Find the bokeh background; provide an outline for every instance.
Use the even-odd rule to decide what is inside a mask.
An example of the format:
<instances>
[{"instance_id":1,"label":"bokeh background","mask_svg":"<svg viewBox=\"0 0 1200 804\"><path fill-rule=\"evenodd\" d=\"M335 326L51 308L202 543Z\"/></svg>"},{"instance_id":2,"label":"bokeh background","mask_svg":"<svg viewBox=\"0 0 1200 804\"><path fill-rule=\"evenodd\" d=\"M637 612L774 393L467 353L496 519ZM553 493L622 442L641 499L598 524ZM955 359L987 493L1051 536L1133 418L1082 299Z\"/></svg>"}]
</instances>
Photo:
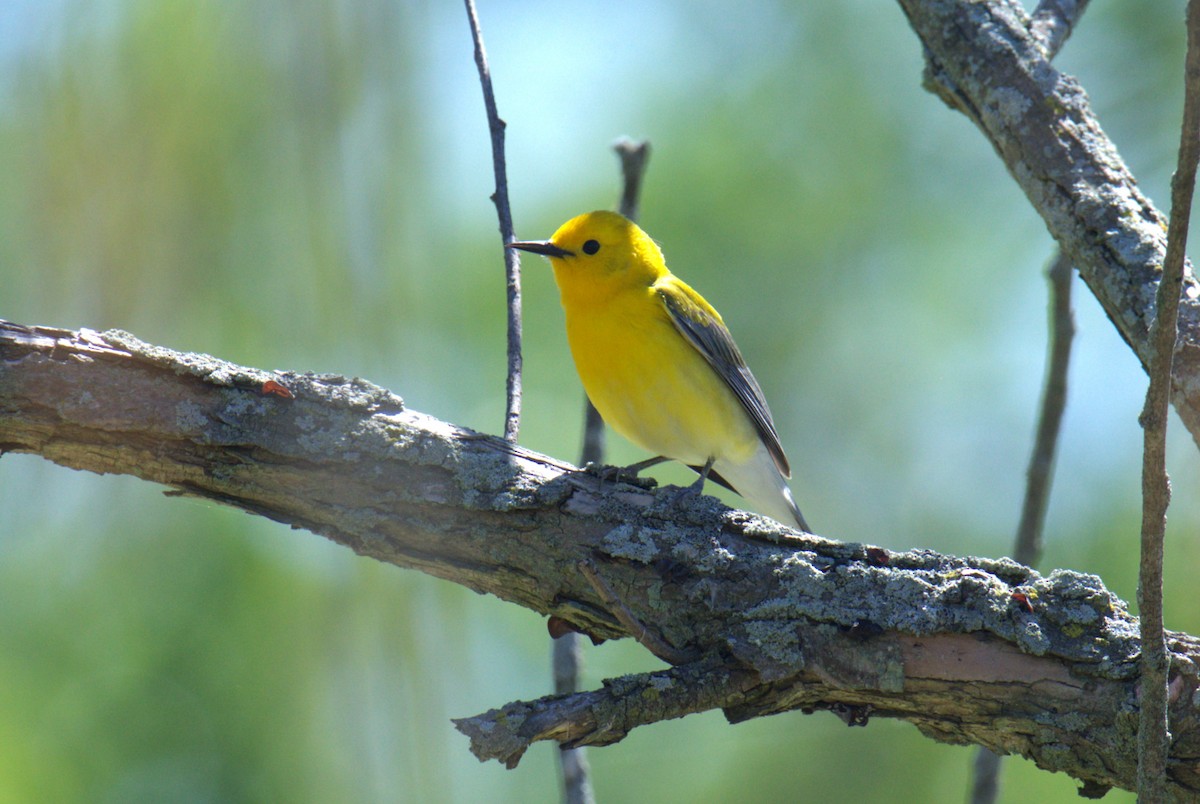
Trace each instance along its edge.
<instances>
[{"instance_id":1,"label":"bokeh background","mask_svg":"<svg viewBox=\"0 0 1200 804\"><path fill-rule=\"evenodd\" d=\"M980 134L921 88L921 49L894 2L758 2L735 13L717 0L615 0L605 3L480 0L501 115L508 121L509 173L518 236L546 237L571 214L615 204L620 181L610 143L621 134L653 141L641 218L676 270L721 309L765 389L795 468L796 498L821 534L882 545L994 556L1010 551L1045 362L1048 234ZM461 3L306 0L0 0L0 316L24 323L128 330L148 341L262 367L357 374L397 391L412 408L488 432L501 430L504 381L504 288L486 124ZM139 480L73 473L28 455L0 459L0 801L555 801L555 748L538 745L514 772L476 761L448 721L550 689L546 626L534 614L432 579L356 557L312 535L209 504L172 499ZM974 749L933 744L906 724L878 720L852 731L831 715L790 714L731 727L714 712L635 731L623 743L588 754L601 801L962 801ZM1043 566L1096 572L1124 599L1135 597L1143 372L1085 288L1077 283L1077 344ZM1166 203L1182 101L1183 0L1095 2L1057 62L1083 82L1102 121L1151 198ZM540 259L525 260L526 387L523 444L570 460L578 454L582 407L551 275ZM1200 630L1192 580L1200 564L1197 447L1175 421L1169 453L1175 493L1169 526L1167 624ZM1074 782L1007 760L1003 801L1076 801ZM659 665L626 641L586 650L585 684ZM645 456L613 437L610 458L621 463ZM657 476L674 483L688 476L667 466Z\"/></svg>"}]
</instances>

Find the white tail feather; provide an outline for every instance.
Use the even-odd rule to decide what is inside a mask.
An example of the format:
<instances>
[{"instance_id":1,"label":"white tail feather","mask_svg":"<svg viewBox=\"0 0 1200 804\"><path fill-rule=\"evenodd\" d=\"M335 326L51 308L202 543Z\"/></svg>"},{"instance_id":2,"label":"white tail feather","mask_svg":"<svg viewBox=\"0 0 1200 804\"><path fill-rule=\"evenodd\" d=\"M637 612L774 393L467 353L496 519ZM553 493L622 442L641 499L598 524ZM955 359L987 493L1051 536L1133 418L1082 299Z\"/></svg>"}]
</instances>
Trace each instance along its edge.
<instances>
[{"instance_id":1,"label":"white tail feather","mask_svg":"<svg viewBox=\"0 0 1200 804\"><path fill-rule=\"evenodd\" d=\"M789 526L794 524L807 533L812 532L795 502L786 480L780 473L765 446L761 444L754 456L747 462L737 463L721 460L714 463L713 470L721 475L738 493L749 501L755 510Z\"/></svg>"}]
</instances>

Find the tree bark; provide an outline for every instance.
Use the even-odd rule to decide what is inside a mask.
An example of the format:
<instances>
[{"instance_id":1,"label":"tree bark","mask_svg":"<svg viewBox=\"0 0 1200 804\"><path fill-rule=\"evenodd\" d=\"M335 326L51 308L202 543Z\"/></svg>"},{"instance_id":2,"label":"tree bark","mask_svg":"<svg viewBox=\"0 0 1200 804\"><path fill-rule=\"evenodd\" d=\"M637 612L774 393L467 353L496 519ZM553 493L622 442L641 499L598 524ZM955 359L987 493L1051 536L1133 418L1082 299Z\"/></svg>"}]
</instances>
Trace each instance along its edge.
<instances>
[{"instance_id":1,"label":"tree bark","mask_svg":"<svg viewBox=\"0 0 1200 804\"><path fill-rule=\"evenodd\" d=\"M898 0L926 53L925 85L951 107L965 114L984 134L1118 330L1146 368L1153 352L1148 333L1155 314L1155 296L1166 251L1167 220L1147 199L1092 112L1086 94L1075 79L1054 69L1038 40L1030 32L1031 21L1023 7L1013 0ZM1196 442L1200 445L1200 290L1188 264L1185 272L1172 379L1171 401Z\"/></svg>"},{"instance_id":2,"label":"tree bark","mask_svg":"<svg viewBox=\"0 0 1200 804\"><path fill-rule=\"evenodd\" d=\"M572 745L613 743L637 725L718 707L733 721L784 711L831 709L853 726L875 717L902 717L938 741L981 744L1081 778L1092 790L1135 784L1137 622L1097 577L1061 570L1044 577L1010 560L959 558L919 550L901 553L803 535L754 515L725 508L712 498L676 500L671 493L600 479L555 460L405 408L398 396L360 380L326 375L272 373L145 344L125 333L74 332L0 322L0 450L35 453L72 468L132 475L324 535L364 556L435 575L561 619L595 638L627 637L630 617L680 657L680 666L608 682L603 689L524 702L458 722L478 756L515 764L530 743L545 738ZM1200 795L1200 721L1194 708L1200 640L1172 634L1172 791L1181 796Z\"/></svg>"}]
</instances>

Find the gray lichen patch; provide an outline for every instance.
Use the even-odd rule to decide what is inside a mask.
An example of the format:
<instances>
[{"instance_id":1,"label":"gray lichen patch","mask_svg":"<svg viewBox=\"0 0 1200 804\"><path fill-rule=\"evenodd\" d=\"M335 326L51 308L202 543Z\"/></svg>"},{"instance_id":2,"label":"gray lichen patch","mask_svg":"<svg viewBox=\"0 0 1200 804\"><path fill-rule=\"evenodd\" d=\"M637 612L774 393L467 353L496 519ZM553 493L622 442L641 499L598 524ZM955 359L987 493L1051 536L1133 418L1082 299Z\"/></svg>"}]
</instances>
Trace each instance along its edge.
<instances>
[{"instance_id":1,"label":"gray lichen patch","mask_svg":"<svg viewBox=\"0 0 1200 804\"><path fill-rule=\"evenodd\" d=\"M405 410L403 399L399 396L388 390L358 377L346 378L340 375L316 374L298 374L291 372L280 372L274 375L294 388L294 392L312 391L329 400L354 410L383 414L395 414Z\"/></svg>"},{"instance_id":2,"label":"gray lichen patch","mask_svg":"<svg viewBox=\"0 0 1200 804\"><path fill-rule=\"evenodd\" d=\"M737 556L713 538L704 543L684 539L677 541L671 548L671 556L677 560L684 561L705 573L716 573L735 565Z\"/></svg>"},{"instance_id":3,"label":"gray lichen patch","mask_svg":"<svg viewBox=\"0 0 1200 804\"><path fill-rule=\"evenodd\" d=\"M757 671L764 681L768 682L796 675L804 669L805 651L798 634L796 624L772 619L760 620L750 620L740 623L732 629L727 640L728 647L737 658Z\"/></svg>"},{"instance_id":4,"label":"gray lichen patch","mask_svg":"<svg viewBox=\"0 0 1200 804\"><path fill-rule=\"evenodd\" d=\"M638 527L628 524L622 524L605 534L601 541L601 547L604 551L613 556L646 564L652 563L659 555L658 546L653 535L647 532L645 528Z\"/></svg>"},{"instance_id":5,"label":"gray lichen patch","mask_svg":"<svg viewBox=\"0 0 1200 804\"><path fill-rule=\"evenodd\" d=\"M482 510L508 511L533 505L538 493L538 483L522 471L523 467L516 457L504 450L503 443L493 444L490 436L470 441L457 441L453 439L441 439L444 444L423 444L417 451L423 462L450 467L461 490L466 507ZM469 461L458 453L471 451Z\"/></svg>"},{"instance_id":6,"label":"gray lichen patch","mask_svg":"<svg viewBox=\"0 0 1200 804\"><path fill-rule=\"evenodd\" d=\"M986 101L1004 121L1006 125L1011 126L1019 125L1031 107L1032 101L1024 94L1010 87L996 87L986 94Z\"/></svg>"},{"instance_id":7,"label":"gray lichen patch","mask_svg":"<svg viewBox=\"0 0 1200 804\"><path fill-rule=\"evenodd\" d=\"M108 330L100 336L106 343L120 348L142 361L169 368L177 374L194 376L212 384L261 392L263 384L272 380L286 386L296 398L311 393L325 400L354 410L384 413L397 413L404 409L403 400L392 392L359 378L285 371L273 372L238 365L203 353L183 352L149 344L122 330Z\"/></svg>"},{"instance_id":8,"label":"gray lichen patch","mask_svg":"<svg viewBox=\"0 0 1200 804\"><path fill-rule=\"evenodd\" d=\"M153 364L170 368L178 374L189 374L221 386L247 385L264 382L273 376L269 372L240 366L202 353L180 352L163 347L149 344L122 330L107 330L101 336L109 343L123 349L139 359Z\"/></svg>"},{"instance_id":9,"label":"gray lichen patch","mask_svg":"<svg viewBox=\"0 0 1200 804\"><path fill-rule=\"evenodd\" d=\"M1045 630L1040 623L1033 619L1026 619L1019 623L1014 635L1016 644L1025 652L1038 657L1049 653L1053 646L1052 635Z\"/></svg>"},{"instance_id":10,"label":"gray lichen patch","mask_svg":"<svg viewBox=\"0 0 1200 804\"><path fill-rule=\"evenodd\" d=\"M208 425L208 418L203 408L192 400L183 400L175 404L175 423L179 430L185 433L199 433Z\"/></svg>"}]
</instances>

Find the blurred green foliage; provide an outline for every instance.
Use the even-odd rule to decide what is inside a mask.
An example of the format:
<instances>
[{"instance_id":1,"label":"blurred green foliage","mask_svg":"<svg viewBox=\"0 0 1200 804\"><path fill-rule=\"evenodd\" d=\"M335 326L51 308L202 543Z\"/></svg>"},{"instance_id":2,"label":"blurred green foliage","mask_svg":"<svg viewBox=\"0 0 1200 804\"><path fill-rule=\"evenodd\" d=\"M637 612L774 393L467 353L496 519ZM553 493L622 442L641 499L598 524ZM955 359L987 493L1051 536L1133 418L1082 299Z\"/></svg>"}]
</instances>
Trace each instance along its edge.
<instances>
[{"instance_id":1,"label":"blurred green foliage","mask_svg":"<svg viewBox=\"0 0 1200 804\"><path fill-rule=\"evenodd\" d=\"M663 245L672 268L720 307L766 390L794 465L796 498L822 534L885 545L1004 555L1015 527L1044 361L1046 232L980 135L920 88L921 51L895 5L761 2L733 16L718 2L482 3L480 9L508 140L518 235L542 238L576 212L615 204L618 178L609 143L621 134L649 137L654 149L643 201L643 224ZM127 329L147 340L259 366L358 374L397 390L417 410L496 432L503 410L503 272L492 207L490 153L465 21L458 3L8 0L0 19L0 316L25 323ZM134 479L76 475L27 455L0 460L0 801L549 801L557 797L553 748L539 745L514 772L476 762L448 721L550 688L545 627L532 613L357 557L313 537L222 508L172 499ZM832 716L791 714L732 727L715 712L636 731L622 744L589 753L601 801L962 801L972 750L930 743L905 724L879 721L851 731ZM1077 293L1080 329L1044 563L1097 573L1127 600L1135 593L1142 371L1084 288ZM1058 62L1079 77L1149 196L1165 203L1180 115L1183 0L1137 0L1093 7ZM577 455L581 407L550 272L527 259L525 445L567 458ZM1188 580L1197 566L1196 445L1176 426L1170 451L1176 492L1168 539L1168 625L1200 630ZM1075 801L1074 783L1017 759L1006 762L1004 801ZM639 647L622 643L587 649L586 682L657 666ZM613 461L644 457L614 437ZM678 483L687 473L667 466L658 477Z\"/></svg>"}]
</instances>

